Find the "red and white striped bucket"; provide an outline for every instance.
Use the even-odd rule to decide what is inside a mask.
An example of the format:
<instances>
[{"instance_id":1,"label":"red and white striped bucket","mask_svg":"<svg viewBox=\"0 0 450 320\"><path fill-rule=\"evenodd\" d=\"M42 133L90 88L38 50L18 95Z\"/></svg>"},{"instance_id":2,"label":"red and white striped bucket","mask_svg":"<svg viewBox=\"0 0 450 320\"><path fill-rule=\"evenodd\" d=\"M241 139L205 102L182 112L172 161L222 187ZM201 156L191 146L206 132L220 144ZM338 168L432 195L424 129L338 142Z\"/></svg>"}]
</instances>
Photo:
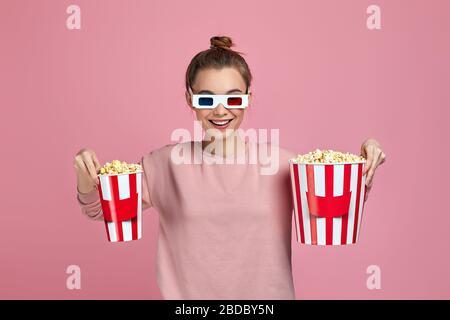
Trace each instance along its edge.
<instances>
[{"instance_id":1,"label":"red and white striped bucket","mask_svg":"<svg viewBox=\"0 0 450 320\"><path fill-rule=\"evenodd\" d=\"M118 242L136 240L140 239L142 234L142 172L132 173L110 175L99 175L99 188L100 198L108 239L111 242Z\"/></svg>"},{"instance_id":2,"label":"red and white striped bucket","mask_svg":"<svg viewBox=\"0 0 450 320\"><path fill-rule=\"evenodd\" d=\"M329 164L314 164L296 163L290 160L290 168L297 241L303 244L318 245L343 245L356 243L359 236L364 205L365 187L365 181L366 175L361 175L365 162Z\"/></svg>"}]
</instances>

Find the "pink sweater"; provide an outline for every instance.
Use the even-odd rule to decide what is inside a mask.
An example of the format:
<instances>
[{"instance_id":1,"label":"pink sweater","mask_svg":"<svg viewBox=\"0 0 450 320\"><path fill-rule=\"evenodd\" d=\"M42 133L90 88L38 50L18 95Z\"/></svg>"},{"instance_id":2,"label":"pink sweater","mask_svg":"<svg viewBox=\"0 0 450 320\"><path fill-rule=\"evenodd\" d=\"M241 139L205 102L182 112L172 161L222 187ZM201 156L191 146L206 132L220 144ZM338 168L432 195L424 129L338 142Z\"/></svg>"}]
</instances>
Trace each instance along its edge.
<instances>
[{"instance_id":1,"label":"pink sweater","mask_svg":"<svg viewBox=\"0 0 450 320\"><path fill-rule=\"evenodd\" d=\"M167 145L144 155L140 161L144 171L143 180L143 209L153 206L160 215L157 262L157 281L164 299L295 299L291 265L291 238L292 206L288 161L295 154L279 147L279 171L275 174L262 176L260 168L266 166L262 163L206 164L207 158L213 159L213 155L206 153L201 154L201 142L187 142L203 156L204 162L200 164L176 164L171 161L171 151L176 144ZM97 191L86 194L78 194L77 198L83 213L92 219L101 220L103 215ZM250 143L246 143L246 156L248 156ZM260 145L250 144L258 149ZM191 157L197 157L193 151Z\"/></svg>"}]
</instances>

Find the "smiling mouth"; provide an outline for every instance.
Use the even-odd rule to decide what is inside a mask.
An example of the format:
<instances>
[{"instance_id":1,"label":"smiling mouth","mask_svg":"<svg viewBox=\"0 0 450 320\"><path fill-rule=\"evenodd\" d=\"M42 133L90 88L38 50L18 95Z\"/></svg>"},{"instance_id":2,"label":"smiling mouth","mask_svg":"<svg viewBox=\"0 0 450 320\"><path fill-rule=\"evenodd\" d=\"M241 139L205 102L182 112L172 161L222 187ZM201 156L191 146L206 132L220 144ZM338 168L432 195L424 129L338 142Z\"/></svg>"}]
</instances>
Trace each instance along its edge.
<instances>
[{"instance_id":1,"label":"smiling mouth","mask_svg":"<svg viewBox=\"0 0 450 320\"><path fill-rule=\"evenodd\" d=\"M219 121L207 120L211 123L216 126L220 127L228 125L233 119L229 119L227 120L223 120Z\"/></svg>"}]
</instances>

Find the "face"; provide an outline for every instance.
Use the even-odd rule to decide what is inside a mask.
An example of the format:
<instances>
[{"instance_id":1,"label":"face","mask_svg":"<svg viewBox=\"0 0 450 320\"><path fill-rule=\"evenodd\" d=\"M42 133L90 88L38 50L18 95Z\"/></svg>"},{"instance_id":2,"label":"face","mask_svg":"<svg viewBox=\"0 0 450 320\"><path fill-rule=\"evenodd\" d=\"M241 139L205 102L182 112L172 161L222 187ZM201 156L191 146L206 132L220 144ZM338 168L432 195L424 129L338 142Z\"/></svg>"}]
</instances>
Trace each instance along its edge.
<instances>
[{"instance_id":1,"label":"face","mask_svg":"<svg viewBox=\"0 0 450 320\"><path fill-rule=\"evenodd\" d=\"M237 69L230 67L226 67L221 69L210 68L199 71L196 76L195 83L191 84L192 90L194 94L246 94L246 83ZM196 114L197 120L201 121L202 126L205 131L209 129L219 129L222 138L227 136L239 128L244 116L245 109L226 109L222 103L218 104L215 109L199 109L192 107L191 95L186 91L186 96L187 102L190 107ZM251 102L251 94L249 91L249 106Z\"/></svg>"}]
</instances>

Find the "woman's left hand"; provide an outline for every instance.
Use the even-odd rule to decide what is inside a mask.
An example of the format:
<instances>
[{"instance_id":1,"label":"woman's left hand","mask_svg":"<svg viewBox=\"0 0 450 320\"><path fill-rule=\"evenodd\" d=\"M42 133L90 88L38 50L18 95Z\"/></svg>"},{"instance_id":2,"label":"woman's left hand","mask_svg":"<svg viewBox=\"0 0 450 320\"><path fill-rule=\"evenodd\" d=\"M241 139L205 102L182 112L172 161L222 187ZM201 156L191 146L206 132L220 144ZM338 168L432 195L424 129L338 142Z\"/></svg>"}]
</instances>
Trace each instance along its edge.
<instances>
[{"instance_id":1,"label":"woman's left hand","mask_svg":"<svg viewBox=\"0 0 450 320\"><path fill-rule=\"evenodd\" d=\"M361 155L366 159L366 163L363 171L363 175L367 173L366 180L366 193L364 201L368 200L368 195L373 185L373 180L375 172L378 166L384 163L386 159L386 156L380 144L374 139L368 139L361 145Z\"/></svg>"}]
</instances>

